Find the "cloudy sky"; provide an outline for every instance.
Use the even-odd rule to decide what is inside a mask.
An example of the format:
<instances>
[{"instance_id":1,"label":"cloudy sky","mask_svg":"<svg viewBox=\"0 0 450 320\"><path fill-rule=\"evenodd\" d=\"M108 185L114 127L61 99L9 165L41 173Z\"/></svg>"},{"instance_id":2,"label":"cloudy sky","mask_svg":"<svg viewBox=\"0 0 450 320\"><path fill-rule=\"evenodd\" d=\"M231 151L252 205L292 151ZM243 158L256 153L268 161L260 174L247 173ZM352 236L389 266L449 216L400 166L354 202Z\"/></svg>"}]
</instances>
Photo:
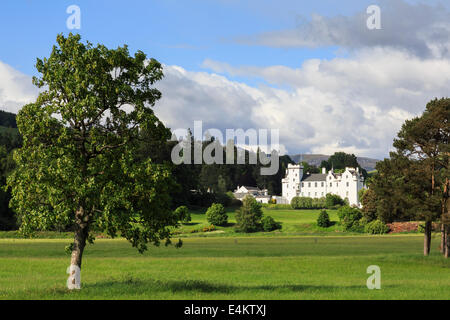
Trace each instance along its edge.
<instances>
[{"instance_id":1,"label":"cloudy sky","mask_svg":"<svg viewBox=\"0 0 450 320\"><path fill-rule=\"evenodd\" d=\"M233 129L279 129L281 150L290 154L303 153L331 154L338 150L381 159L387 156L395 136L404 120L420 114L430 99L449 96L450 80L450 3L446 1L371 0L315 1L281 0L276 1L258 0L127 1L99 0L60 1L10 0L2 1L0 13L0 109L17 112L22 105L33 100L38 93L31 83L31 77L36 74L34 66L36 59L48 56L58 33L68 33L66 8L77 4L81 11L81 30L71 30L80 33L84 40L113 47L127 43L132 51L140 49L164 64L165 79L157 85L164 95L155 108L156 114L172 129L193 127L195 120L202 120L204 128ZM370 15L365 11L373 3L381 8L381 29L369 30L366 22Z\"/></svg>"}]
</instances>

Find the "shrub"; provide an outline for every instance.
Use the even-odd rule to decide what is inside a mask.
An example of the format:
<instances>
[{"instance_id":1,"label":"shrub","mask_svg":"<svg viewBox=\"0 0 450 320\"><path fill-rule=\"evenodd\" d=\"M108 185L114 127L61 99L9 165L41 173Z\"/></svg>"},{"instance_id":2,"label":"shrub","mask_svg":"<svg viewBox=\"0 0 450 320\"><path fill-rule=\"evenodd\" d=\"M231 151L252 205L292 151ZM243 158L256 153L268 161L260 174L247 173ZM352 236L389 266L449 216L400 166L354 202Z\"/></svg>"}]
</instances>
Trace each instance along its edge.
<instances>
[{"instance_id":1,"label":"shrub","mask_svg":"<svg viewBox=\"0 0 450 320\"><path fill-rule=\"evenodd\" d=\"M280 223L275 221L271 216L264 216L261 220L262 227L264 231L269 232L274 230L281 229L282 227Z\"/></svg>"},{"instance_id":2,"label":"shrub","mask_svg":"<svg viewBox=\"0 0 450 320\"><path fill-rule=\"evenodd\" d=\"M326 208L326 198L324 197L320 197L322 198L313 198L312 203L312 208L315 209L321 209Z\"/></svg>"},{"instance_id":3,"label":"shrub","mask_svg":"<svg viewBox=\"0 0 450 320\"><path fill-rule=\"evenodd\" d=\"M364 229L365 232L371 234L384 234L388 232L389 231L389 227L381 221L379 220L374 220L368 223L367 223Z\"/></svg>"},{"instance_id":4,"label":"shrub","mask_svg":"<svg viewBox=\"0 0 450 320\"><path fill-rule=\"evenodd\" d=\"M327 209L332 209L340 207L345 205L345 202L340 196L328 193L325 198L325 205Z\"/></svg>"},{"instance_id":5,"label":"shrub","mask_svg":"<svg viewBox=\"0 0 450 320\"><path fill-rule=\"evenodd\" d=\"M212 224L214 225L223 226L227 224L228 217L225 211L225 209L223 205L218 203L213 203L208 209L206 213L207 221Z\"/></svg>"},{"instance_id":6,"label":"shrub","mask_svg":"<svg viewBox=\"0 0 450 320\"><path fill-rule=\"evenodd\" d=\"M312 207L312 198L304 197L293 197L291 201L291 207L294 209L311 209Z\"/></svg>"},{"instance_id":7,"label":"shrub","mask_svg":"<svg viewBox=\"0 0 450 320\"><path fill-rule=\"evenodd\" d=\"M322 210L319 215L317 221L317 225L320 227L326 228L330 226L331 226L331 221L330 221L328 213L324 210Z\"/></svg>"},{"instance_id":8,"label":"shrub","mask_svg":"<svg viewBox=\"0 0 450 320\"><path fill-rule=\"evenodd\" d=\"M292 209L292 206L289 204L268 204L262 203L261 205L262 207L267 209L268 210L283 210Z\"/></svg>"},{"instance_id":9,"label":"shrub","mask_svg":"<svg viewBox=\"0 0 450 320\"><path fill-rule=\"evenodd\" d=\"M229 191L225 194L229 197L230 201L229 206L234 207L240 207L242 205L242 201L238 199L234 196L233 192Z\"/></svg>"},{"instance_id":10,"label":"shrub","mask_svg":"<svg viewBox=\"0 0 450 320\"><path fill-rule=\"evenodd\" d=\"M326 201L324 197L320 198L302 197L294 197L291 201L291 207L294 209L322 209L326 207Z\"/></svg>"},{"instance_id":11,"label":"shrub","mask_svg":"<svg viewBox=\"0 0 450 320\"><path fill-rule=\"evenodd\" d=\"M178 221L180 221L183 223L189 223L191 220L191 216L186 206L180 206L174 212L177 217Z\"/></svg>"},{"instance_id":12,"label":"shrub","mask_svg":"<svg viewBox=\"0 0 450 320\"><path fill-rule=\"evenodd\" d=\"M236 231L243 232L255 232L261 230L261 219L263 215L262 211L261 204L256 201L254 197L248 195L244 197L242 207L237 210L236 215L237 226L236 227Z\"/></svg>"},{"instance_id":13,"label":"shrub","mask_svg":"<svg viewBox=\"0 0 450 320\"><path fill-rule=\"evenodd\" d=\"M362 217L362 215L361 211L357 208L346 206L342 206L344 207L339 208L337 213L341 223L343 226L345 231L352 231L359 232L363 231L359 222L359 221Z\"/></svg>"}]
</instances>

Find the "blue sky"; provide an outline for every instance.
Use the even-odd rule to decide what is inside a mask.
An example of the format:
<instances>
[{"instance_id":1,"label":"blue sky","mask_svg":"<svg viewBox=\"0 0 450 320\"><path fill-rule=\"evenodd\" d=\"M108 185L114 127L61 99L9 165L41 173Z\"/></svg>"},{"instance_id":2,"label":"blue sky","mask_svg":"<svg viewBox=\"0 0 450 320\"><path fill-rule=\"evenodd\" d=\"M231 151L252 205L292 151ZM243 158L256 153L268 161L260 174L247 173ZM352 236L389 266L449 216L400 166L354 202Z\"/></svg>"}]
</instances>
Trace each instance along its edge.
<instances>
[{"instance_id":1,"label":"blue sky","mask_svg":"<svg viewBox=\"0 0 450 320\"><path fill-rule=\"evenodd\" d=\"M295 27L301 17L308 19L312 13L318 13L325 16L348 15L366 8L371 1L352 0L340 1L338 6L334 0L316 1L237 1L231 0L215 1L205 0L183 1L174 0L148 1L81 0L75 1L17 0L13 1L2 1L0 13L2 48L0 52L0 60L27 74L33 74L36 57L48 56L57 34L61 32L68 33L65 20L70 16L65 12L68 6L74 4L80 6L82 26L78 32L87 40L113 47L127 43L132 51L140 49L166 64L175 64L191 70L200 70L203 60L207 58L232 64L261 66L282 65L297 67L306 59L315 58L329 58L334 57L337 47L314 48L270 48L262 46L248 46L234 43L232 38L244 35L250 35L272 30L279 30Z\"/></svg>"},{"instance_id":2,"label":"blue sky","mask_svg":"<svg viewBox=\"0 0 450 320\"><path fill-rule=\"evenodd\" d=\"M390 0L330 0L314 1L220 0L162 1L69 0L5 0L0 3L0 108L16 113L24 103L32 102L39 92L31 86L31 76L36 75L34 67L36 58L48 57L58 33L68 33L66 8L77 4L81 10L81 30L75 30L86 40L113 48L127 43L131 52L141 50L165 65L165 79L158 85L164 96L154 109L156 113L171 129L192 127L194 121L202 120L206 128L280 129L280 150L289 153L330 153L342 151L378 158L387 157L394 138L404 120L420 114L429 100L447 95L450 82L450 1ZM381 30L368 30L366 7L375 3L381 7Z\"/></svg>"}]
</instances>

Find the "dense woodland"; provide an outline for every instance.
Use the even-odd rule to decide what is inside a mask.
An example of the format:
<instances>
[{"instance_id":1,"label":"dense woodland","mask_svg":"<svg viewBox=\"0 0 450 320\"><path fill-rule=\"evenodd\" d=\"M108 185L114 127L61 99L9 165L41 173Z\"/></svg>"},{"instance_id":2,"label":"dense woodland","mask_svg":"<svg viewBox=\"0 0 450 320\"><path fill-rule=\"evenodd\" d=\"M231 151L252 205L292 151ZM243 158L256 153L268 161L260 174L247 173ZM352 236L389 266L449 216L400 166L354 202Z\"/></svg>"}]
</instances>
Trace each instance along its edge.
<instances>
[{"instance_id":1,"label":"dense woodland","mask_svg":"<svg viewBox=\"0 0 450 320\"><path fill-rule=\"evenodd\" d=\"M14 168L14 163L12 157L12 150L21 146L21 139L17 127L15 116L15 114L10 113L0 110L0 188L0 230L7 230L16 228L16 225L14 215L8 205L10 197L9 192L2 190L6 183L6 177Z\"/></svg>"}]
</instances>

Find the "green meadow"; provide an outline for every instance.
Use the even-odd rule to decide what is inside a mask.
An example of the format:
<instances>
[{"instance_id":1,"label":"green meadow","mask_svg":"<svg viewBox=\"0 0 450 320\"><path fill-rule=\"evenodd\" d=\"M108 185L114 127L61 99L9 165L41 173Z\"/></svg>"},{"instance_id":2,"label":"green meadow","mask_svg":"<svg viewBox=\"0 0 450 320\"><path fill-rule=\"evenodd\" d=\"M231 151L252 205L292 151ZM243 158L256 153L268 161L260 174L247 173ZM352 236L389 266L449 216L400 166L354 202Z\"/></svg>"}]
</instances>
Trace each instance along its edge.
<instances>
[{"instance_id":1,"label":"green meadow","mask_svg":"<svg viewBox=\"0 0 450 320\"><path fill-rule=\"evenodd\" d=\"M232 226L234 219L230 213L230 226L211 232L189 233L192 229L208 225L202 212L193 212L191 224L180 227L183 248L178 249L173 246L150 247L144 254L139 254L125 239L99 239L85 249L82 268L82 291L68 291L65 286L70 258L63 250L71 239L27 239L5 238L12 233L0 233L0 248L0 299L284 299L450 299L450 262L442 257L437 250L439 239L437 233L433 239L431 256L427 257L422 256L423 236L419 234L385 235L378 236L343 234L337 224L323 231L314 226L318 211L265 210L265 214L272 215L275 219L283 222L283 232L260 233L243 236L234 232ZM381 270L381 289L369 290L365 284L369 275L366 271L369 265L378 265ZM337 220L334 212L330 212L331 220Z\"/></svg>"}]
</instances>

